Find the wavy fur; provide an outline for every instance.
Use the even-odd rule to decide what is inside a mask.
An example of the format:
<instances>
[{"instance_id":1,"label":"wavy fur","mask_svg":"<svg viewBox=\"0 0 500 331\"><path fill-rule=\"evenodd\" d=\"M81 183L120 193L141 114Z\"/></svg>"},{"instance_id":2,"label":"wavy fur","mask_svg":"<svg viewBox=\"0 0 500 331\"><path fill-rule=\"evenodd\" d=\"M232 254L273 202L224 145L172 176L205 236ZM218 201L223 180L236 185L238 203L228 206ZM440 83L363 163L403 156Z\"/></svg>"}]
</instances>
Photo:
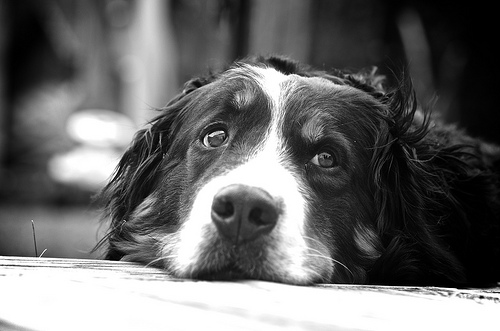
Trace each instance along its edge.
<instances>
[{"instance_id":1,"label":"wavy fur","mask_svg":"<svg viewBox=\"0 0 500 331\"><path fill-rule=\"evenodd\" d=\"M488 286L500 280L499 165L500 151L498 147L470 137L463 131L452 125L447 125L431 115L430 111L419 109L409 76L403 76L396 88L387 91L384 86L384 78L372 70L352 74L339 71L318 71L286 58L270 56L244 59L242 63L273 68L285 74L295 74L307 77L321 77L337 84L348 85L378 100L381 107L370 114L370 129L374 145L369 151L371 155L369 184L359 189L368 191L364 203L371 206L377 215L371 220L383 247L379 259L364 266L367 283L461 286ZM140 252L160 243L156 230L166 226L153 217L139 224L128 224L128 220L145 200L156 191L160 176L173 176L177 178L176 187L170 188L171 201L169 206L158 207L158 213L165 215L178 215L176 198L183 189L183 172L188 171L179 165L174 150L170 148L172 141L183 133L173 130L176 122L183 120L183 111L199 89L217 79L219 73L189 81L180 95L173 99L148 128L137 133L132 144L122 158L112 179L101 194L101 199L106 201L107 214L111 220L110 232L101 243L107 245L107 259L141 260ZM164 157L173 160L166 166L161 166ZM167 231L175 231L177 224L172 223Z\"/></svg>"}]
</instances>

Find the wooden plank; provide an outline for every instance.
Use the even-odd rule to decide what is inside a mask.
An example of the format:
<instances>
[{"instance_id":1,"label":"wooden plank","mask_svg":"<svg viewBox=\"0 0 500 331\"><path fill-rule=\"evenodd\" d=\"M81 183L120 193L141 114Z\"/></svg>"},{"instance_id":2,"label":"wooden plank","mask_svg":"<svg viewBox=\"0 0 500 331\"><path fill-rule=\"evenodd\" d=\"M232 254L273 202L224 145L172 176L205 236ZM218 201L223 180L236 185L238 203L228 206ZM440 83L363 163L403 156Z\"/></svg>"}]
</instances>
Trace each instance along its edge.
<instances>
[{"instance_id":1,"label":"wooden plank","mask_svg":"<svg viewBox=\"0 0 500 331\"><path fill-rule=\"evenodd\" d=\"M483 330L500 330L500 288L482 290L472 289L450 289L430 287L393 287L346 285L294 286L260 281L212 282L173 279L161 270L130 263L106 261L40 258L0 257L0 330L156 330L160 329L177 330L280 330L284 329L309 330L426 330L433 329L460 330L466 329Z\"/></svg>"}]
</instances>

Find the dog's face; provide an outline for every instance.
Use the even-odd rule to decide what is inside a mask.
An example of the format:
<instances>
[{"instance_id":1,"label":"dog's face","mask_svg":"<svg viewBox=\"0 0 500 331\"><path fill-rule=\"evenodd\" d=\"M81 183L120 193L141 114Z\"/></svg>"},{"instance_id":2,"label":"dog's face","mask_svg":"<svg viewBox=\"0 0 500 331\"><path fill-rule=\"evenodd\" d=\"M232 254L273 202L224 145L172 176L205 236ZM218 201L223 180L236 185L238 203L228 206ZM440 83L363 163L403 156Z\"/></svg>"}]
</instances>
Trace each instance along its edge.
<instances>
[{"instance_id":1,"label":"dog's face","mask_svg":"<svg viewBox=\"0 0 500 331\"><path fill-rule=\"evenodd\" d=\"M271 280L299 284L330 281L349 282L363 280L365 266L378 257L378 239L372 224L366 221L373 215L369 186L370 147L374 145L371 126L379 125L372 113L382 105L368 94L350 86L338 84L324 78L287 75L272 68L243 65L226 71L213 81L193 91L171 107L165 130L163 158L156 170L154 187L130 213L120 228L140 228L129 233L130 241L116 244L125 254L124 259L137 259L163 266L176 276L213 279L244 278ZM156 125L161 128L161 117Z\"/></svg>"},{"instance_id":2,"label":"dog's face","mask_svg":"<svg viewBox=\"0 0 500 331\"><path fill-rule=\"evenodd\" d=\"M353 77L322 74L300 69L297 65L280 59L272 59L263 64L252 62L235 65L222 73L188 83L184 92L167 106L147 129L140 131L121 161L116 175L105 190L113 226L107 238L109 245L108 258L136 261L166 269L175 277L206 279L260 279L296 284L327 282L364 283L371 272L393 266L396 274L414 275L416 269L408 261L415 261L419 255L418 242L435 258L429 262L449 269L452 278L455 260L433 240L425 225L418 225L425 208L416 207L422 201L419 196L424 188L416 187L406 160L416 150L401 144L403 134L396 133L400 121L400 132L421 132L409 129L416 110L406 100L388 97L373 84ZM406 206L415 207L410 213L405 210ZM412 233L408 236L396 236L401 233ZM408 238L415 241L406 245Z\"/></svg>"},{"instance_id":3,"label":"dog's face","mask_svg":"<svg viewBox=\"0 0 500 331\"><path fill-rule=\"evenodd\" d=\"M193 92L192 100L185 108L182 119L178 124L171 150L180 162L177 177L162 176L160 186L140 207L136 217L148 217L158 211L158 204L173 203L171 188L180 178L183 182L178 194L178 214L172 217L177 223L174 231L168 230L160 235L162 261L175 275L186 277L232 278L237 277L254 278L299 283L330 280L333 275L346 282L352 276L345 266L354 256L347 256L341 252L355 252L374 259L378 255L376 237L369 224L362 223L372 213L365 188L370 160L366 147L374 145L362 126L352 131L353 123L372 107L378 106L375 100L348 86L337 85L325 79L285 75L273 69L245 66L225 72L218 80ZM164 161L167 167L171 161L168 156Z\"/></svg>"}]
</instances>

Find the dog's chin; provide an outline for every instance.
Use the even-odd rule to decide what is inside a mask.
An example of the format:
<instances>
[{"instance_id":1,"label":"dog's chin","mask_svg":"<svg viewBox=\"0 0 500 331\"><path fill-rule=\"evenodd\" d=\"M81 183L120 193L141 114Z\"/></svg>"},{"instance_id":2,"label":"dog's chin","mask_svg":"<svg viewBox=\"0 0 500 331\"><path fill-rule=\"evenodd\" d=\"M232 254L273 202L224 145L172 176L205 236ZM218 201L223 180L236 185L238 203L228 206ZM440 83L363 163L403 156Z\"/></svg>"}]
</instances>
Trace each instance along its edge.
<instances>
[{"instance_id":1,"label":"dog's chin","mask_svg":"<svg viewBox=\"0 0 500 331\"><path fill-rule=\"evenodd\" d=\"M212 270L204 271L198 274L195 278L202 280L211 280L226 281L245 280L256 279L248 273L235 264L231 263L222 268L216 270Z\"/></svg>"}]
</instances>

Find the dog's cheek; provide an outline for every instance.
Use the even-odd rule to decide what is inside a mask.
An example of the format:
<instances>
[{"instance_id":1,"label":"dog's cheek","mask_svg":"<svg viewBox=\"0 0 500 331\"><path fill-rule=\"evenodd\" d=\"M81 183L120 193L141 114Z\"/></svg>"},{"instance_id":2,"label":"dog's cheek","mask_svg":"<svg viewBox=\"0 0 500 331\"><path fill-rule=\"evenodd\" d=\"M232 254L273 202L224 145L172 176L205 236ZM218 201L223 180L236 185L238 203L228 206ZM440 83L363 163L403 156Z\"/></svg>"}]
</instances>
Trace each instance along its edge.
<instances>
[{"instance_id":1,"label":"dog's cheek","mask_svg":"<svg viewBox=\"0 0 500 331\"><path fill-rule=\"evenodd\" d=\"M181 180L184 184L179 198L180 212L179 218L181 222L187 220L191 211L196 198L202 188L222 171L223 166L219 164L220 155L220 151L202 151L199 146L191 146L188 151L184 162L182 165L183 171L183 175ZM207 202L211 203L212 199L211 197L207 197Z\"/></svg>"},{"instance_id":2,"label":"dog's cheek","mask_svg":"<svg viewBox=\"0 0 500 331\"><path fill-rule=\"evenodd\" d=\"M330 282L333 278L340 282L346 282L344 275L344 266L346 263L340 253L343 247L342 244L343 238L348 231L343 215L346 215L344 205L341 198L328 196L310 188L306 192L305 197L307 204L304 228L304 236L307 246L307 250L305 251L306 265L317 273L322 275L322 280L316 280L320 282Z\"/></svg>"},{"instance_id":3,"label":"dog's cheek","mask_svg":"<svg viewBox=\"0 0 500 331\"><path fill-rule=\"evenodd\" d=\"M305 235L307 246L306 257L306 261L305 265L308 265L310 269L321 275L322 280L317 280L314 282L322 282L329 283L336 270L336 266L332 258L335 254L336 250L336 244L330 234L330 229L325 225L327 222L327 216L321 213L316 212L314 217L307 217L307 224L305 228Z\"/></svg>"},{"instance_id":4,"label":"dog's cheek","mask_svg":"<svg viewBox=\"0 0 500 331\"><path fill-rule=\"evenodd\" d=\"M202 146L201 142L197 141L193 141L187 149L184 161L184 166L186 170L186 179L191 185L201 181L203 177L214 175L218 169L216 165L220 160L224 152L224 147L216 148L206 148ZM204 181L206 181L205 177Z\"/></svg>"},{"instance_id":5,"label":"dog's cheek","mask_svg":"<svg viewBox=\"0 0 500 331\"><path fill-rule=\"evenodd\" d=\"M211 263L211 261L205 261L204 256L208 255L214 249L213 245L217 236L216 229L213 225L210 216L212 200L219 186L216 179L203 187L199 184L191 185L184 196L182 204L185 208L185 212L181 216L182 221L178 231L175 236L175 240L166 248L169 250L168 254L174 256L171 268L177 277L191 277L196 270L201 268L200 263Z\"/></svg>"},{"instance_id":6,"label":"dog's cheek","mask_svg":"<svg viewBox=\"0 0 500 331\"><path fill-rule=\"evenodd\" d=\"M151 255L151 260L155 259L154 265L170 270L177 265L173 257L179 241L179 230L182 226L182 220L186 219L186 215L189 213L190 199L196 190L194 186L189 184L186 180L188 172L186 166L186 162L176 160L165 160L163 169L158 175L158 184L153 192L139 204L132 215L130 225L134 227L133 231L138 241L144 242L148 239L147 248L146 245L141 249Z\"/></svg>"},{"instance_id":7,"label":"dog's cheek","mask_svg":"<svg viewBox=\"0 0 500 331\"><path fill-rule=\"evenodd\" d=\"M308 214L308 236L314 239L309 244L311 251L321 251L325 260L330 259L332 270L329 281L336 283L363 283L366 279L366 269L368 256L375 256L377 249L376 237L375 233L357 226L364 218L365 211L363 207L353 194L344 192L341 196L327 197L317 194L311 205L313 212ZM323 244L326 248L317 247L318 243Z\"/></svg>"},{"instance_id":8,"label":"dog's cheek","mask_svg":"<svg viewBox=\"0 0 500 331\"><path fill-rule=\"evenodd\" d=\"M212 200L220 185L213 179L221 172L221 166L217 166L218 155L217 151L211 153L201 152L196 148L190 148L183 166L184 170L183 187L179 199L179 209L178 213L179 225L177 233L168 236L169 243L165 246L163 254L171 256L169 269L178 277L192 277L200 263L206 263L202 257L213 249L212 245L217 235L216 230L211 221L210 214Z\"/></svg>"}]
</instances>

